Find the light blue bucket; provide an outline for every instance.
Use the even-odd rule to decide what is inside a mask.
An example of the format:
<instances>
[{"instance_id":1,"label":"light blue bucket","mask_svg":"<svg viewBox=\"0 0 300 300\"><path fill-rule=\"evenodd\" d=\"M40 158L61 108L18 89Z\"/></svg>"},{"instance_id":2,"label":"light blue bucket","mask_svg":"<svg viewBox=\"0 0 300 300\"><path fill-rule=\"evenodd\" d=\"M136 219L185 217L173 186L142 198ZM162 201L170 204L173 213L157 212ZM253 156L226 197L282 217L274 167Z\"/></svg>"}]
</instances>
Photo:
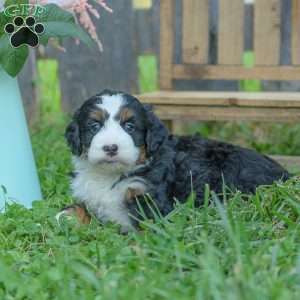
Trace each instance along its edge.
<instances>
[{"instance_id":1,"label":"light blue bucket","mask_svg":"<svg viewBox=\"0 0 300 300\"><path fill-rule=\"evenodd\" d=\"M33 201L42 199L40 187L35 164L32 150L26 121L23 106L21 99L17 80L10 77L0 68L0 212L4 208L6 199L11 200L21 204L30 209ZM6 187L3 190L2 186ZM3 191L6 190L7 194Z\"/></svg>"}]
</instances>

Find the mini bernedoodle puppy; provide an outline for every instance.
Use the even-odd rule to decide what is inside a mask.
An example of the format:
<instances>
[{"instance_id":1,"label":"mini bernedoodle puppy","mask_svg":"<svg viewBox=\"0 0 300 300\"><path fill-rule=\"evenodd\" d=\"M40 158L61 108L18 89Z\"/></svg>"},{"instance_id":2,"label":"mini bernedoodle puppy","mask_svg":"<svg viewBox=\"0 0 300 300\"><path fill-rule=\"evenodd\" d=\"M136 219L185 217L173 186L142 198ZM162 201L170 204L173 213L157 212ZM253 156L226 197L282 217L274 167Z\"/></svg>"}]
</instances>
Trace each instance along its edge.
<instances>
[{"instance_id":1,"label":"mini bernedoodle puppy","mask_svg":"<svg viewBox=\"0 0 300 300\"><path fill-rule=\"evenodd\" d=\"M273 160L252 150L222 142L205 139L197 135L179 137L171 135L163 124L152 111L150 106L144 105L135 97L124 93L107 90L87 100L75 113L72 121L67 127L65 136L73 155L74 177L71 184L73 195L79 203L63 210L60 214L66 214L75 213L84 224L89 222L88 212L92 214L100 221L104 223L110 221L120 224L123 231L133 230L137 225L141 206L148 218L153 210L149 209L149 204L145 199L145 194L149 195L160 213L164 216L173 209L176 200L183 202L189 197L192 188L196 196L196 206L201 206L203 202L204 191L206 183L218 194L222 194L224 183L230 190L238 190L244 193L253 193L258 185L270 185L277 180L285 180L289 178L289 173Z\"/></svg>"}]
</instances>

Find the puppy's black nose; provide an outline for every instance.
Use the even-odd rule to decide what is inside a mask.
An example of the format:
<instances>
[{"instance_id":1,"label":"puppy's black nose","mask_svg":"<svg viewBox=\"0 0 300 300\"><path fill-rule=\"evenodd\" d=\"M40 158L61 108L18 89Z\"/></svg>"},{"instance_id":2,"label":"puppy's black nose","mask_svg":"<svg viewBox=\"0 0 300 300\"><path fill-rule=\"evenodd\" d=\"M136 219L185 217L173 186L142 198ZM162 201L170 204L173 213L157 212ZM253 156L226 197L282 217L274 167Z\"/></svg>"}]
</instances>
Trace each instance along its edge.
<instances>
[{"instance_id":1,"label":"puppy's black nose","mask_svg":"<svg viewBox=\"0 0 300 300\"><path fill-rule=\"evenodd\" d=\"M113 145L107 145L103 146L103 151L107 153L110 156L115 156L117 154L118 150L118 146L115 144L111 144Z\"/></svg>"}]
</instances>

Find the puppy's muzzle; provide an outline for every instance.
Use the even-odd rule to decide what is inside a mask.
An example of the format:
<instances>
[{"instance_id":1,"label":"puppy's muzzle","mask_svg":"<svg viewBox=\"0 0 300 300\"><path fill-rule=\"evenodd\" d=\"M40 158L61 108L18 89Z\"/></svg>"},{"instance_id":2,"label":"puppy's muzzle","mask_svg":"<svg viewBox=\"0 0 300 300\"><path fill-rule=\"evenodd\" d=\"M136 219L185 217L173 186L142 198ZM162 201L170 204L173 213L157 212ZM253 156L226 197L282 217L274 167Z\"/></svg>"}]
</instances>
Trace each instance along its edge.
<instances>
[{"instance_id":1,"label":"puppy's muzzle","mask_svg":"<svg viewBox=\"0 0 300 300\"><path fill-rule=\"evenodd\" d=\"M103 148L103 150L106 154L107 155L111 157L116 156L118 153L118 145L114 144L110 145L107 145L103 146L102 150Z\"/></svg>"}]
</instances>

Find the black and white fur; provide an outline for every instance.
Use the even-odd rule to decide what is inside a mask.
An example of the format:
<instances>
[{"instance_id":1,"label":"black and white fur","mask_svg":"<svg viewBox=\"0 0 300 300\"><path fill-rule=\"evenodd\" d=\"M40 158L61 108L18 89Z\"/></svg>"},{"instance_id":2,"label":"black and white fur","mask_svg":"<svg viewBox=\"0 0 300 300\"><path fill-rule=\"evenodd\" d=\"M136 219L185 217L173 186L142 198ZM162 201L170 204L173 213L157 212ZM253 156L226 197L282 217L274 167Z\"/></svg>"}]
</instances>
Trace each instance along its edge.
<instances>
[{"instance_id":1,"label":"black and white fur","mask_svg":"<svg viewBox=\"0 0 300 300\"><path fill-rule=\"evenodd\" d=\"M143 105L134 97L124 93L106 90L101 93L87 100L75 114L66 131L66 138L73 154L73 161L75 176L71 184L74 197L102 222L112 221L121 225L123 231L133 229L136 224L129 215L137 216L137 201L143 206L143 194L149 193L162 215L166 215L172 210L176 199L182 202L186 200L191 192L191 185L196 195L196 203L199 207L203 202L203 198L205 183L217 193L222 193L224 182L229 188L239 190L244 193L253 193L258 185L269 185L276 180L286 180L289 176L288 172L273 160L254 151L222 142L205 139L199 136L188 136L178 137L170 135L164 125L155 115L148 106ZM128 200L128 191L134 191L132 197ZM145 211L151 218L151 213L145 205Z\"/></svg>"}]
</instances>

